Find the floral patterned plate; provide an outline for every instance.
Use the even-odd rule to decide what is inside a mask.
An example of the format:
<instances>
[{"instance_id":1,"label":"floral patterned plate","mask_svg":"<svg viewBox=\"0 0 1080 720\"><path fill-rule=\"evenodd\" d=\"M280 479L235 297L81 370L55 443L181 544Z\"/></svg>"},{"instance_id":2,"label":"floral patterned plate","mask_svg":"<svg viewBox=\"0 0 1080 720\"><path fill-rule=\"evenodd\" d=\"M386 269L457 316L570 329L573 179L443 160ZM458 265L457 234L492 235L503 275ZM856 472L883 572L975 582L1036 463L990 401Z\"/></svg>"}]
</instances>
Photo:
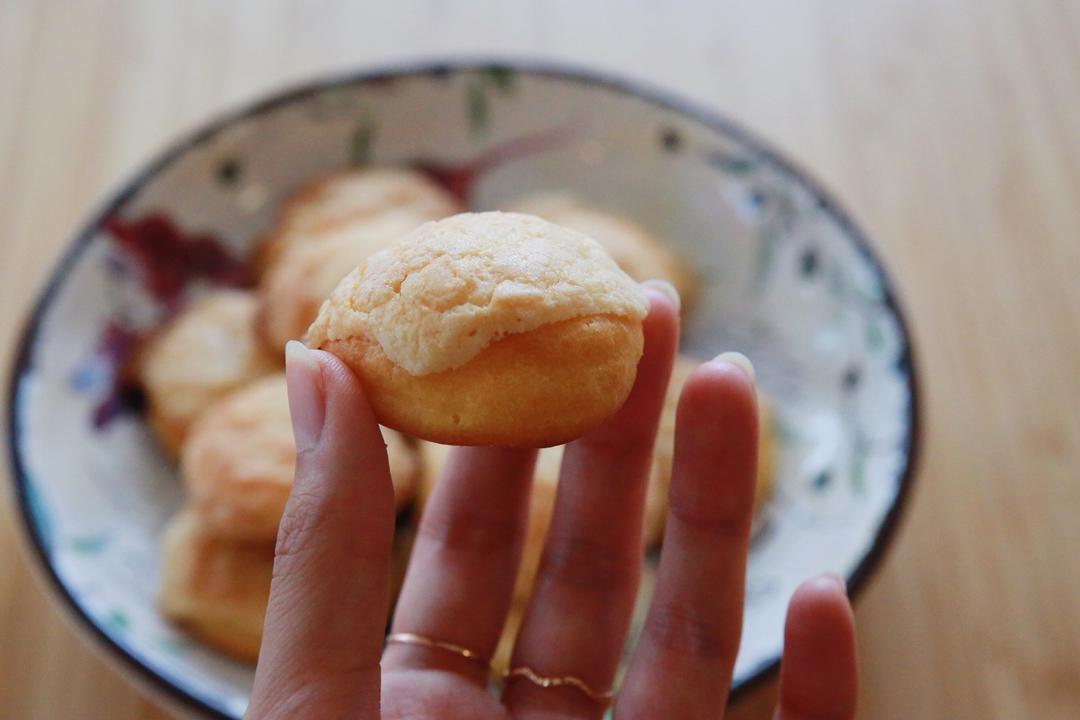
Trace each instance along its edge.
<instances>
[{"instance_id":1,"label":"floral patterned plate","mask_svg":"<svg viewBox=\"0 0 1080 720\"><path fill-rule=\"evenodd\" d=\"M685 329L683 351L704 358L737 348L755 361L761 386L774 398L778 451L775 493L750 554L743 639L735 671L736 691L776 670L786 603L799 581L822 570L842 573L857 594L878 562L912 481L918 417L911 343L891 286L862 233L826 191L767 145L721 117L656 91L573 69L508 63L431 64L324 80L277 95L219 119L172 147L129 181L82 230L50 279L31 315L14 367L9 407L12 475L26 534L54 589L82 629L147 686L195 714L239 719L247 702L253 671L207 649L162 621L155 609L160 530L182 501L175 470L159 451L141 415L139 392L122 369L140 336L190 297L213 285L244 285L251 280L247 260L257 236L270 226L276 204L305 179L331 169L374 162L418 166L476 208L495 208L530 191L559 189L634 216L693 261L702 289Z\"/></svg>"}]
</instances>

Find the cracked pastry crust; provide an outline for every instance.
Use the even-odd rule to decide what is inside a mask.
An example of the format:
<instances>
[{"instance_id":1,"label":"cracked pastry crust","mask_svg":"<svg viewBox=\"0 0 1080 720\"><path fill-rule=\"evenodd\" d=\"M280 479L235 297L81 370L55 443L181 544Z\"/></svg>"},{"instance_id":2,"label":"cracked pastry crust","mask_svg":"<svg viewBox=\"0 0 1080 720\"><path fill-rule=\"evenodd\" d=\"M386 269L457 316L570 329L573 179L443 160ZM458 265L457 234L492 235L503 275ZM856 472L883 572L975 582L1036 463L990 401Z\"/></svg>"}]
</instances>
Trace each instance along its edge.
<instances>
[{"instance_id":1,"label":"cracked pastry crust","mask_svg":"<svg viewBox=\"0 0 1080 720\"><path fill-rule=\"evenodd\" d=\"M686 262L664 243L635 221L625 216L593 207L568 195L553 193L542 193L521 198L508 208L513 211L534 214L554 223L577 230L597 240L623 270L635 280L663 279L673 284L679 293L684 311L692 305L697 287L695 275Z\"/></svg>"},{"instance_id":2,"label":"cracked pastry crust","mask_svg":"<svg viewBox=\"0 0 1080 720\"><path fill-rule=\"evenodd\" d=\"M649 307L643 292L590 237L528 215L494 212L463 214L421 226L392 247L373 255L345 278L324 305L308 332L307 344L337 354L361 376L379 421L412 436L446 444L539 447L560 444L589 431L621 406L633 383L643 346L641 323Z\"/></svg>"},{"instance_id":3,"label":"cracked pastry crust","mask_svg":"<svg viewBox=\"0 0 1080 720\"><path fill-rule=\"evenodd\" d=\"M406 168L384 167L369 167L364 169L332 173L307 184L285 202L279 226L286 234L317 232L339 228L347 223L370 219L393 212L401 212L430 219L437 219L459 212L460 206L453 197L423 173Z\"/></svg>"},{"instance_id":4,"label":"cracked pastry crust","mask_svg":"<svg viewBox=\"0 0 1080 720\"><path fill-rule=\"evenodd\" d=\"M407 168L385 167L367 167L362 169L341 171L327 174L306 183L284 201L275 227L260 245L256 260L259 270L264 271L274 266L288 247L319 239L324 234L338 231L350 224L388 218L399 214L417 218L421 221L434 220L459 212L462 208L457 200L423 173Z\"/></svg>"},{"instance_id":5,"label":"cracked pastry crust","mask_svg":"<svg viewBox=\"0 0 1080 720\"><path fill-rule=\"evenodd\" d=\"M259 306L256 322L259 333L269 347L281 348L289 340L302 339L311 323L317 317L321 304L347 274L376 251L386 248L430 218L404 212L394 212L376 218L348 223L341 227L321 232L317 237L289 244L263 276L258 292Z\"/></svg>"}]
</instances>

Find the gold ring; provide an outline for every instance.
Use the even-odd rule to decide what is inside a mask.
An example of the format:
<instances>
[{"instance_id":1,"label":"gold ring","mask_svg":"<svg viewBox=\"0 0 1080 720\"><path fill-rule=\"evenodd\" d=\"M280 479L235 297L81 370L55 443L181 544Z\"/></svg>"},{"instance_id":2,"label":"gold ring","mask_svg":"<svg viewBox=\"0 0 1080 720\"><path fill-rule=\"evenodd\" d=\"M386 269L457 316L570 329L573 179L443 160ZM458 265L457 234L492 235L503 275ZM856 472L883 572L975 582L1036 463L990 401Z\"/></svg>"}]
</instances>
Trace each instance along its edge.
<instances>
[{"instance_id":1,"label":"gold ring","mask_svg":"<svg viewBox=\"0 0 1080 720\"><path fill-rule=\"evenodd\" d=\"M395 643L413 645L433 649L438 649L451 652L469 660L477 662L490 667L490 660L462 646L451 643L438 641L418 634L410 633L395 633L387 636L386 644Z\"/></svg>"},{"instance_id":2,"label":"gold ring","mask_svg":"<svg viewBox=\"0 0 1080 720\"><path fill-rule=\"evenodd\" d=\"M521 666L510 670L504 674L504 680L508 681L518 677L523 678L542 688L548 688L564 686L572 687L583 693L592 701L605 704L610 703L614 696L614 692L610 690L605 692L597 692L581 679L573 676L553 677L542 676L529 667Z\"/></svg>"}]
</instances>

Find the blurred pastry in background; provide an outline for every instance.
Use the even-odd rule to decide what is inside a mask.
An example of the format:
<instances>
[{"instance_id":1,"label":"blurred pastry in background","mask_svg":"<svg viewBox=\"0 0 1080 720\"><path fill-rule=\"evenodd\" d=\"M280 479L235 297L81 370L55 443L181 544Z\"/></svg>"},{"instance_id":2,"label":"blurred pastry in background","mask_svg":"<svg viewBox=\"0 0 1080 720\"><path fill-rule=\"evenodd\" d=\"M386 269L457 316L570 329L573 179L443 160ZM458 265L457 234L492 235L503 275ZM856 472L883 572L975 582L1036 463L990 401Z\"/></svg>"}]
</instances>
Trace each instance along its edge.
<instances>
[{"instance_id":1,"label":"blurred pastry in background","mask_svg":"<svg viewBox=\"0 0 1080 720\"><path fill-rule=\"evenodd\" d=\"M280 352L271 352L258 340L254 328L257 304L253 293L237 290L218 290L196 300L167 325L151 336L140 352L138 371L148 402L149 421L161 443L170 455L175 457L192 423L213 402L254 379L280 369L282 357Z\"/></svg>"},{"instance_id":2,"label":"blurred pastry in background","mask_svg":"<svg viewBox=\"0 0 1080 720\"><path fill-rule=\"evenodd\" d=\"M206 528L220 536L244 541L274 540L292 486L295 467L295 446L289 411L285 374L278 373L255 381L220 400L197 421L182 449L180 469L192 509ZM395 431L383 429L398 509L403 507L413 496L418 464L413 447Z\"/></svg>"},{"instance_id":3,"label":"blurred pastry in background","mask_svg":"<svg viewBox=\"0 0 1080 720\"><path fill-rule=\"evenodd\" d=\"M295 448L284 373L279 373L258 380L221 399L197 421L182 449L180 471L193 509L203 524L217 535L234 539L271 541L276 537L282 511L292 486L295 463Z\"/></svg>"},{"instance_id":4,"label":"blurred pastry in background","mask_svg":"<svg viewBox=\"0 0 1080 720\"><path fill-rule=\"evenodd\" d=\"M254 663L258 658L269 597L275 553L275 540L239 541L218 535L202 523L197 513L185 507L170 522L164 531L158 605L163 616L209 645L240 661ZM395 537L390 570L390 604L391 608L400 589L407 561L410 537Z\"/></svg>"},{"instance_id":5,"label":"blurred pastry in background","mask_svg":"<svg viewBox=\"0 0 1080 720\"><path fill-rule=\"evenodd\" d=\"M439 219L460 212L463 208L453 196L422 172L402 167L369 167L327 174L305 184L283 202L275 227L258 250L257 265L262 269L268 269L287 246L313 240L323 233L338 230L351 223L368 221L394 214L402 214L425 221Z\"/></svg>"},{"instance_id":6,"label":"blurred pastry in background","mask_svg":"<svg viewBox=\"0 0 1080 720\"><path fill-rule=\"evenodd\" d=\"M259 308L256 322L261 336L269 347L280 348L289 340L303 338L309 326L315 319L322 304L345 276L373 253L390 245L430 218L403 212L395 212L368 219L346 223L332 229L321 231L313 240L296 242L286 246L263 275L258 292Z\"/></svg>"},{"instance_id":7,"label":"blurred pastry in background","mask_svg":"<svg viewBox=\"0 0 1080 720\"><path fill-rule=\"evenodd\" d=\"M689 265L665 243L629 217L595 208L569 195L556 193L541 193L525 197L511 203L506 210L533 214L557 224L579 231L598 241L622 269L635 280L663 279L673 284L679 293L684 311L692 305L696 289L695 275Z\"/></svg>"},{"instance_id":8,"label":"blurred pastry in background","mask_svg":"<svg viewBox=\"0 0 1080 720\"><path fill-rule=\"evenodd\" d=\"M255 543L235 542L209 532L192 511L183 511L171 521L164 534L160 589L158 603L163 615L213 647L243 661L254 662L258 656L273 569L274 541Z\"/></svg>"}]
</instances>

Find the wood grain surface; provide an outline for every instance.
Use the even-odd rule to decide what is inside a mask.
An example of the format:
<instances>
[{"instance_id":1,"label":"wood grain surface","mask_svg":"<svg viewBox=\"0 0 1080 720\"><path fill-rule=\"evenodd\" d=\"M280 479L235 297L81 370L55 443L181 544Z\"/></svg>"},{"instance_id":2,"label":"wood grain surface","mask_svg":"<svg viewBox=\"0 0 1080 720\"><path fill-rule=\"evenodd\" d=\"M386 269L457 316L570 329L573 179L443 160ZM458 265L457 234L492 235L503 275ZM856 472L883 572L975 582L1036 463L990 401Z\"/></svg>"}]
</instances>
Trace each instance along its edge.
<instances>
[{"instance_id":1,"label":"wood grain surface","mask_svg":"<svg viewBox=\"0 0 1080 720\"><path fill-rule=\"evenodd\" d=\"M865 226L891 269L911 315L924 382L926 428L922 469L912 504L882 570L857 605L862 666L861 717L877 719L1080 718L1080 18L1080 3L1070 0L874 0L726 2L357 2L0 0L0 348L10 357L26 308L75 227L114 185L168 141L212 114L288 83L332 71L423 56L512 54L572 61L648 80L716 107L770 138L832 187ZM158 718L166 716L78 638L46 595L21 549L9 498L5 497L0 530L0 718Z\"/></svg>"}]
</instances>

